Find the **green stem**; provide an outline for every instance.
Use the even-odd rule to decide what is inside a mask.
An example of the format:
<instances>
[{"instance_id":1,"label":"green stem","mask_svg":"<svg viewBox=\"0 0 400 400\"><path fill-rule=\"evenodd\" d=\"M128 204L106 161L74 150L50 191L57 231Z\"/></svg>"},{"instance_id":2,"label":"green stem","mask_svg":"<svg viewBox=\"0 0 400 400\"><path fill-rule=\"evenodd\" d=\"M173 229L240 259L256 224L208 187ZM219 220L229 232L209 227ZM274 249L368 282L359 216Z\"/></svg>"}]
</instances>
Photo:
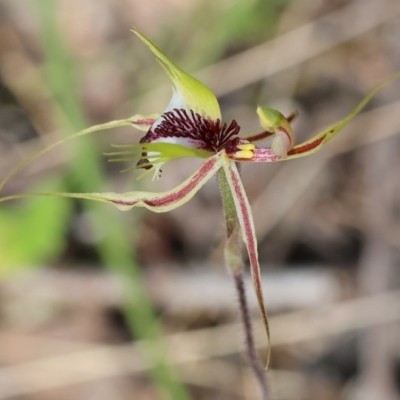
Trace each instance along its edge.
<instances>
[{"instance_id":1,"label":"green stem","mask_svg":"<svg viewBox=\"0 0 400 400\"><path fill-rule=\"evenodd\" d=\"M242 244L240 226L231 190L226 178L225 171L221 168L218 173L218 179L226 223L227 239L225 247L225 261L228 268L232 273L238 297L239 309L243 327L245 339L246 356L250 367L258 384L261 395L263 400L271 400L271 396L269 390L264 370L257 356L252 326L245 289L244 278L244 266L242 254Z\"/></svg>"}]
</instances>

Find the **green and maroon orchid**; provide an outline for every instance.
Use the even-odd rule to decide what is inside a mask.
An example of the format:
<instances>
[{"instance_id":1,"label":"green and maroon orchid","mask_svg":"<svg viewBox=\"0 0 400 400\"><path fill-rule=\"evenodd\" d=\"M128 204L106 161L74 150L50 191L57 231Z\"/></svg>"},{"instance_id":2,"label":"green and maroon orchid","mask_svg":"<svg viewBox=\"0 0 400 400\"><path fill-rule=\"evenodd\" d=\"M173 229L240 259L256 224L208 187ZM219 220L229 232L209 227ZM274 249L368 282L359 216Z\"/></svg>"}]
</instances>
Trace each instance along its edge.
<instances>
[{"instance_id":1,"label":"green and maroon orchid","mask_svg":"<svg viewBox=\"0 0 400 400\"><path fill-rule=\"evenodd\" d=\"M263 321L269 337L269 328L262 290L255 232L251 208L242 183L237 163L266 162L277 162L307 156L317 151L337 134L351 119L355 117L376 92L389 82L400 77L399 73L387 79L369 93L347 117L326 129L304 143L296 144L295 137L291 124L297 114L286 117L278 111L269 108L257 107L261 128L258 132L242 135L237 121L223 122L218 101L212 91L196 79L184 72L162 53L158 47L136 30L132 30L150 49L173 83L173 95L166 109L162 114L136 115L128 119L95 126L80 132L48 147L32 156L17 166L0 186L0 192L4 185L17 171L37 157L55 146L68 140L94 132L130 124L146 133L139 142L127 145L121 145L122 149L108 154L114 158L110 161L135 161L134 166L128 169L139 169L144 170L143 174L154 172L154 177L159 177L162 165L177 158L186 157L197 157L205 160L198 170L177 187L166 192L154 193L149 192L107 193L54 193L50 195L92 200L111 204L125 211L135 207L145 207L154 212L167 212L177 208L189 201L204 184L217 173L222 174L226 187L222 191L224 206L230 202L225 199L230 197L239 226L228 228L228 240L225 254L227 262L231 269L241 268L242 262L237 257L239 245L232 243L231 238L241 235L248 253L254 286ZM41 193L3 197L0 201L30 196L49 195ZM228 224L233 212L225 209ZM271 139L268 147L260 146L267 139Z\"/></svg>"}]
</instances>

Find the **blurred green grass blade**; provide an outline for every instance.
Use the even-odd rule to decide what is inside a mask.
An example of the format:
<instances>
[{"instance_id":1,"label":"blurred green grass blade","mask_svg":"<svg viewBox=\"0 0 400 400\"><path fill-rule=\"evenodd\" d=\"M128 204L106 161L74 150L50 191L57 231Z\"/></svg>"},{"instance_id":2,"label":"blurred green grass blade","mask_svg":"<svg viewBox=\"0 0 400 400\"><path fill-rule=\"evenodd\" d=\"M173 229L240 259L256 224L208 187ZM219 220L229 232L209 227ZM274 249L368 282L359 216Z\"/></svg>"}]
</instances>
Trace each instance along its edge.
<instances>
[{"instance_id":1,"label":"blurred green grass blade","mask_svg":"<svg viewBox=\"0 0 400 400\"><path fill-rule=\"evenodd\" d=\"M0 278L18 271L39 266L44 262L55 258L63 251L65 244L65 238L71 213L71 202L66 199L61 200L50 198L42 199L36 198L19 205L17 209L6 207L0 209ZM34 190L46 191L63 190L64 186L60 182L50 181L36 187Z\"/></svg>"},{"instance_id":2,"label":"blurred green grass blade","mask_svg":"<svg viewBox=\"0 0 400 400\"><path fill-rule=\"evenodd\" d=\"M121 216L109 207L99 204L88 202L82 202L83 207L89 211L92 218L92 229L97 229L107 233L99 245L98 250L100 257L109 270L121 276L129 292L125 292L125 315L134 335L139 339L154 339L161 342L156 355L152 352L148 354L154 366L151 372L160 394L160 398L179 400L190 399L186 389L179 381L175 368L167 363L165 343L161 343L163 334L147 294L140 270L134 261L129 240L129 234ZM77 131L87 126L81 105L77 88L77 81L75 73L75 61L65 44L62 32L57 21L57 2L45 0L36 0L41 30L41 37L46 59L44 73L50 89L61 110L60 116L60 122L67 131ZM104 186L104 180L99 158L99 153L92 138L87 137L78 140L74 149L74 159L67 180L72 190L85 191L101 190Z\"/></svg>"}]
</instances>

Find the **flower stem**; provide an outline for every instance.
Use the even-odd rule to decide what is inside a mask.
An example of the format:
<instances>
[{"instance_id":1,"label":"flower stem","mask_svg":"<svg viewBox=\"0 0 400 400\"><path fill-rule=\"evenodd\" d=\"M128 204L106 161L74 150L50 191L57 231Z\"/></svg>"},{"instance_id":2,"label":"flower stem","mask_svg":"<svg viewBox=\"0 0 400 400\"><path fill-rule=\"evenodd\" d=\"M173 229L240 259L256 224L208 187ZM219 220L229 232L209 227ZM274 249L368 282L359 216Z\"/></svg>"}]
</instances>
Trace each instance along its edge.
<instances>
[{"instance_id":1,"label":"flower stem","mask_svg":"<svg viewBox=\"0 0 400 400\"><path fill-rule=\"evenodd\" d=\"M253 335L252 325L247 302L244 281L244 271L242 268L240 271L236 271L233 275L238 296L240 313L243 325L245 337L246 356L250 367L258 383L261 394L263 400L272 400L264 370L257 356Z\"/></svg>"},{"instance_id":2,"label":"flower stem","mask_svg":"<svg viewBox=\"0 0 400 400\"><path fill-rule=\"evenodd\" d=\"M234 278L235 286L238 296L240 314L243 326L245 337L246 356L249 365L256 379L263 400L271 400L270 392L268 386L264 370L257 356L254 339L251 321L246 295L244 281L244 266L242 254L242 248L240 228L235 206L234 202L224 170L220 169L218 173L218 178L226 224L227 240L225 247L225 261Z\"/></svg>"}]
</instances>

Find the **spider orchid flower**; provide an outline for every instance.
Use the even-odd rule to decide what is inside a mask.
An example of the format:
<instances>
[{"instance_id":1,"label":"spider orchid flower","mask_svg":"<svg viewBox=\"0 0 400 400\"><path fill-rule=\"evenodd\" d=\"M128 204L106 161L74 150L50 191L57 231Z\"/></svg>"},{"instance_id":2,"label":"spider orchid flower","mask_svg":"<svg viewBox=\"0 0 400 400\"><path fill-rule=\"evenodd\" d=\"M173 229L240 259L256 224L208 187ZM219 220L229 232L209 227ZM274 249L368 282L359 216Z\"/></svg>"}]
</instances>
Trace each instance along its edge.
<instances>
[{"instance_id":1,"label":"spider orchid flower","mask_svg":"<svg viewBox=\"0 0 400 400\"><path fill-rule=\"evenodd\" d=\"M289 160L310 155L318 150L338 133L350 120L354 118L379 89L391 81L400 77L400 72L390 77L375 88L364 98L348 116L301 144L296 144L295 136L291 124L297 114L286 117L278 111L268 108L258 107L257 111L260 121L261 128L258 132L242 135L239 126L235 120L228 123L222 121L221 113L218 101L212 91L196 79L183 71L174 63L154 44L145 36L136 30L132 31L147 45L171 80L173 87L173 95L165 111L161 114L136 115L128 119L95 126L87 129L58 142L35 154L18 165L0 185L0 192L4 185L16 172L40 155L57 145L71 139L97 131L125 125L132 125L136 128L146 132L138 143L117 146L123 149L107 154L114 157L111 161L134 161L135 165L129 169L144 169L144 174L153 171L156 177L160 175L162 165L177 158L186 157L194 157L204 159L204 163L194 173L178 186L171 190L157 193L135 191L121 194L111 192L105 193L58 193L48 194L42 193L19 195L0 198L0 202L21 197L50 195L86 199L112 204L121 210L127 211L134 207L143 207L158 213L171 211L188 202L207 181L218 173L224 173L226 186L233 203L239 225L238 231L244 242L248 254L254 287L263 321L269 338L269 328L262 290L255 232L251 208L242 183L236 163L273 162ZM229 250L229 236L226 249L227 262L233 270L237 264L241 264ZM271 139L271 145L267 147L259 146L267 139Z\"/></svg>"}]
</instances>

